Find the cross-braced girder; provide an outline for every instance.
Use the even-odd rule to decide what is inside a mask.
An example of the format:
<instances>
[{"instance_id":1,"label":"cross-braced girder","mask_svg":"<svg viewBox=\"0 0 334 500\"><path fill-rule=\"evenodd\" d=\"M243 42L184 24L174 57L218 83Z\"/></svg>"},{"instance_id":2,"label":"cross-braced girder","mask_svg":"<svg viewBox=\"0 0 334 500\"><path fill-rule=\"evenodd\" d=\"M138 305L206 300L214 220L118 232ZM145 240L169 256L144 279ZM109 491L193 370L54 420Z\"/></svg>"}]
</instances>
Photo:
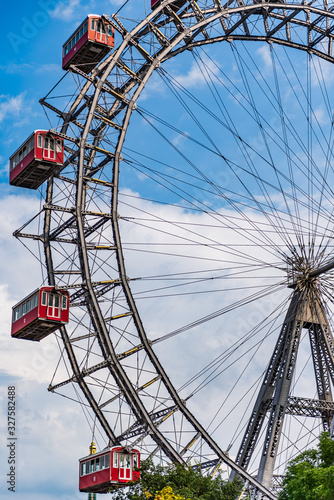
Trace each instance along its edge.
<instances>
[{"instance_id":1,"label":"cross-braced girder","mask_svg":"<svg viewBox=\"0 0 334 500\"><path fill-rule=\"evenodd\" d=\"M269 413L258 476L259 480L268 487L272 486L274 467L283 426L284 417L289 414L304 416L321 417L324 431L329 431L334 409L331 386L334 382L332 367L334 360L334 352L324 340L325 336L332 340L331 333L323 304L315 288L301 288L297 287L292 296L290 305L279 337L249 422L236 461L246 469L249 463L257 443L267 413ZM300 341L303 328L308 330L318 396L318 400L291 397L293 375L295 368Z\"/></svg>"}]
</instances>

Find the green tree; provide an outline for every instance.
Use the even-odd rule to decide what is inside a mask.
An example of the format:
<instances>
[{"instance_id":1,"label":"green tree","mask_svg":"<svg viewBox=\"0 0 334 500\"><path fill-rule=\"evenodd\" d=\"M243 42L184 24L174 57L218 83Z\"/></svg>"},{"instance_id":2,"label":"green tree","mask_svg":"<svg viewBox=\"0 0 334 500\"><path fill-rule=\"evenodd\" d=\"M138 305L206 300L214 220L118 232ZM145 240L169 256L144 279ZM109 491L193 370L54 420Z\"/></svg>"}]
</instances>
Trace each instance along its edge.
<instances>
[{"instance_id":1,"label":"green tree","mask_svg":"<svg viewBox=\"0 0 334 500\"><path fill-rule=\"evenodd\" d=\"M242 484L241 480L237 478L232 482L224 481L219 474L213 478L202 474L200 470L194 470L192 467L175 464L165 467L158 465L154 465L152 461L146 461L141 464L139 481L129 484L127 488L115 489L111 490L114 500L153 500L163 498L169 492L171 499L175 498L189 500L236 500L240 494L242 488Z\"/></svg>"},{"instance_id":2,"label":"green tree","mask_svg":"<svg viewBox=\"0 0 334 500\"><path fill-rule=\"evenodd\" d=\"M334 441L330 438L329 433L322 433L320 437L317 449L308 450L303 452L289 463L283 485L283 489L279 496L279 500L334 500Z\"/></svg>"}]
</instances>

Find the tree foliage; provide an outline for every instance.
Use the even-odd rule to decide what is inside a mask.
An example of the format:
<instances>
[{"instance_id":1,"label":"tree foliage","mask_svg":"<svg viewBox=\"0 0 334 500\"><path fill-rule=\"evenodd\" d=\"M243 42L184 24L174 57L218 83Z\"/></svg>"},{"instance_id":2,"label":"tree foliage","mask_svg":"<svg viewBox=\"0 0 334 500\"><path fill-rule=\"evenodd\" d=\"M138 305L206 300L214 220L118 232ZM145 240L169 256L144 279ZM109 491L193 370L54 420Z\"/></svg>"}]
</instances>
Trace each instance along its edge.
<instances>
[{"instance_id":1,"label":"tree foliage","mask_svg":"<svg viewBox=\"0 0 334 500\"><path fill-rule=\"evenodd\" d=\"M289 463L283 485L283 489L279 496L279 500L334 500L334 441L330 438L329 433L322 433L320 437L317 449L308 450L303 452Z\"/></svg>"},{"instance_id":2,"label":"tree foliage","mask_svg":"<svg viewBox=\"0 0 334 500\"><path fill-rule=\"evenodd\" d=\"M180 495L175 494L171 486L168 486L164 488L159 492L156 492L155 496L154 496L148 492L145 493L147 499L156 500L190 500Z\"/></svg>"},{"instance_id":3,"label":"tree foliage","mask_svg":"<svg viewBox=\"0 0 334 500\"><path fill-rule=\"evenodd\" d=\"M192 467L175 464L165 467L158 465L154 465L152 461L146 461L141 463L140 474L140 480L131 484L126 488L117 489L112 490L114 500L236 500L240 494L242 487L242 482L237 477L233 482L224 481L219 474L214 478L202 474L200 470L194 470Z\"/></svg>"}]
</instances>

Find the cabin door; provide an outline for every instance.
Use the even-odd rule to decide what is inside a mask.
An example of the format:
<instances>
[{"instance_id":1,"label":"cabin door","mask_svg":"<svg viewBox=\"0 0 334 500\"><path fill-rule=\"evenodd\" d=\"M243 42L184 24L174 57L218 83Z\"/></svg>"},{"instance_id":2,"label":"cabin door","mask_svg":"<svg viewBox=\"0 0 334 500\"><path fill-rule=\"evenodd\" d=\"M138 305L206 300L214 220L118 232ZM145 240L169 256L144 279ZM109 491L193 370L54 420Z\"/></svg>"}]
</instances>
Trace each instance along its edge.
<instances>
[{"instance_id":1,"label":"cabin door","mask_svg":"<svg viewBox=\"0 0 334 500\"><path fill-rule=\"evenodd\" d=\"M54 139L49 137L45 137L44 140L44 150L43 155L45 159L54 159L55 157L55 143Z\"/></svg>"},{"instance_id":2,"label":"cabin door","mask_svg":"<svg viewBox=\"0 0 334 500\"><path fill-rule=\"evenodd\" d=\"M102 21L98 21L97 23L96 34L96 40L100 42L106 43L106 35L104 23Z\"/></svg>"},{"instance_id":3,"label":"cabin door","mask_svg":"<svg viewBox=\"0 0 334 500\"><path fill-rule=\"evenodd\" d=\"M48 307L48 311L47 313L48 319L59 319L60 317L60 296L57 294L49 293Z\"/></svg>"},{"instance_id":4,"label":"cabin door","mask_svg":"<svg viewBox=\"0 0 334 500\"><path fill-rule=\"evenodd\" d=\"M122 452L119 456L119 480L132 480L132 468L131 455L129 454L122 454Z\"/></svg>"}]
</instances>

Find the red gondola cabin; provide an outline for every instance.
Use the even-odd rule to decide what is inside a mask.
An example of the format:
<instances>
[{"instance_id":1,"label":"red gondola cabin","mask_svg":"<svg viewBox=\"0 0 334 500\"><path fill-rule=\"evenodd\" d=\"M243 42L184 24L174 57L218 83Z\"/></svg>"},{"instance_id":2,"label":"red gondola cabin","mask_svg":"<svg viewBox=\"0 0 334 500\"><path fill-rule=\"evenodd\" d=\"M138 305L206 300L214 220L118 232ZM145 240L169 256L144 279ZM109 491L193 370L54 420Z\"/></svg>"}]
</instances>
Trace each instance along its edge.
<instances>
[{"instance_id":1,"label":"red gondola cabin","mask_svg":"<svg viewBox=\"0 0 334 500\"><path fill-rule=\"evenodd\" d=\"M121 446L113 446L93 455L89 455L79 460L79 490L82 492L90 492L103 493L107 492L111 486L124 486L130 481L134 481L140 479L140 474L139 470L140 464L140 454L138 450L134 449L128 450Z\"/></svg>"},{"instance_id":2,"label":"red gondola cabin","mask_svg":"<svg viewBox=\"0 0 334 500\"><path fill-rule=\"evenodd\" d=\"M10 158L10 184L13 185L32 189L36 189L61 166L63 166L64 158L64 146L63 139L56 136L45 130L36 130L31 135Z\"/></svg>"},{"instance_id":3,"label":"red gondola cabin","mask_svg":"<svg viewBox=\"0 0 334 500\"><path fill-rule=\"evenodd\" d=\"M53 287L41 287L13 307L12 326L12 337L29 340L38 341L42 339L69 321L69 295L67 291L63 290L58 290Z\"/></svg>"},{"instance_id":4,"label":"red gondola cabin","mask_svg":"<svg viewBox=\"0 0 334 500\"><path fill-rule=\"evenodd\" d=\"M89 73L108 53L114 46L114 28L105 20L101 16L95 15L89 15L65 43L63 46L63 52L62 67L66 70L73 64L86 73Z\"/></svg>"}]
</instances>

